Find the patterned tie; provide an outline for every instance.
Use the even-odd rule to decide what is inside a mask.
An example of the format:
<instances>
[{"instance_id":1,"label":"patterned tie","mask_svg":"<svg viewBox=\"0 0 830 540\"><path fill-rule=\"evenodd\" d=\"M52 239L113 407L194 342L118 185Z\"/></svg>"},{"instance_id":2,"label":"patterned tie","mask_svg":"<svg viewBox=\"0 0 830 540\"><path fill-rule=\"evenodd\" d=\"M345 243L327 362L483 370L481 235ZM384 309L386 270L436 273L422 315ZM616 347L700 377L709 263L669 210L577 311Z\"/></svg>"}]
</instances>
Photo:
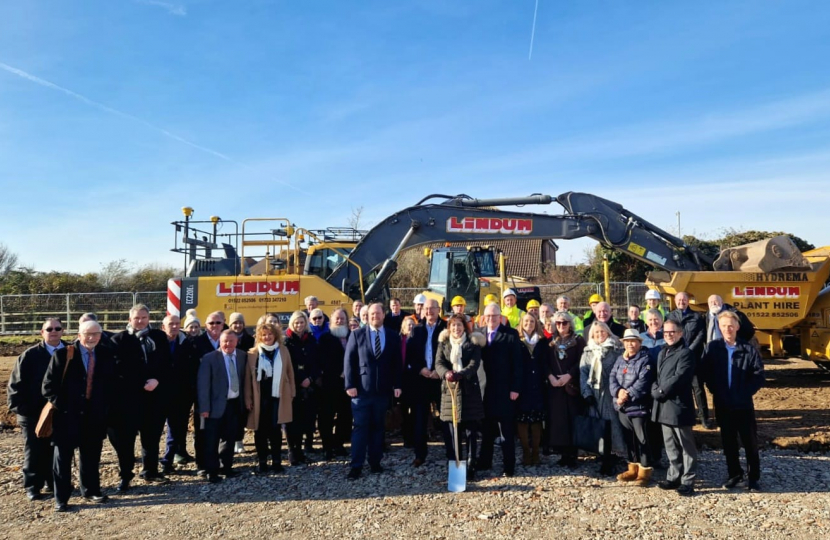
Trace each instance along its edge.
<instances>
[{"instance_id":1,"label":"patterned tie","mask_svg":"<svg viewBox=\"0 0 830 540\"><path fill-rule=\"evenodd\" d=\"M88 401L91 397L93 380L95 365L95 360L94 351L90 349L87 370L86 391L85 396Z\"/></svg>"},{"instance_id":2,"label":"patterned tie","mask_svg":"<svg viewBox=\"0 0 830 540\"><path fill-rule=\"evenodd\" d=\"M380 358L382 352L381 345L380 334L379 330L376 330L375 332L374 349L374 353L376 358Z\"/></svg>"},{"instance_id":3,"label":"patterned tie","mask_svg":"<svg viewBox=\"0 0 830 540\"><path fill-rule=\"evenodd\" d=\"M228 363L230 375L230 388L233 393L239 393L239 381L238 374L235 363L230 355L226 356Z\"/></svg>"}]
</instances>

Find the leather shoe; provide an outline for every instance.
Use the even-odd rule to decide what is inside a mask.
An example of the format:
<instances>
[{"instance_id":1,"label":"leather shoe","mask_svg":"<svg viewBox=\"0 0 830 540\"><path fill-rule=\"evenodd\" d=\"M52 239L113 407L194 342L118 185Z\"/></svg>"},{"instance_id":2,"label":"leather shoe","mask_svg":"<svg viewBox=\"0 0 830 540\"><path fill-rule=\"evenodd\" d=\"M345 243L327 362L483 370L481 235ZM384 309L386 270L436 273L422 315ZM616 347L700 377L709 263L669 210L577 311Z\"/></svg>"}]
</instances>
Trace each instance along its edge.
<instances>
[{"instance_id":1,"label":"leather shoe","mask_svg":"<svg viewBox=\"0 0 830 540\"><path fill-rule=\"evenodd\" d=\"M27 499L30 501L35 501L39 500L44 496L40 493L41 492L34 489L27 489L26 492Z\"/></svg>"},{"instance_id":2,"label":"leather shoe","mask_svg":"<svg viewBox=\"0 0 830 540\"><path fill-rule=\"evenodd\" d=\"M761 487L758 481L756 480L749 480L747 484L747 487L749 491L758 492L762 491Z\"/></svg>"},{"instance_id":3,"label":"leather shoe","mask_svg":"<svg viewBox=\"0 0 830 540\"><path fill-rule=\"evenodd\" d=\"M677 494L683 496L690 496L694 495L695 492L693 486L684 484L679 486L676 490Z\"/></svg>"},{"instance_id":4,"label":"leather shoe","mask_svg":"<svg viewBox=\"0 0 830 540\"><path fill-rule=\"evenodd\" d=\"M69 511L69 507L67 503L55 503L54 510L57 513L62 513L67 512Z\"/></svg>"},{"instance_id":5,"label":"leather shoe","mask_svg":"<svg viewBox=\"0 0 830 540\"><path fill-rule=\"evenodd\" d=\"M190 455L186 453L184 454L175 454L174 459L174 463L177 464L186 464L191 462L195 459Z\"/></svg>"},{"instance_id":6,"label":"leather shoe","mask_svg":"<svg viewBox=\"0 0 830 540\"><path fill-rule=\"evenodd\" d=\"M708 430L712 430L716 429L716 424L712 420L708 418L704 418L701 422L703 428Z\"/></svg>"},{"instance_id":7,"label":"leather shoe","mask_svg":"<svg viewBox=\"0 0 830 540\"><path fill-rule=\"evenodd\" d=\"M412 462L412 466L417 468L423 465L425 461L421 459L417 458Z\"/></svg>"},{"instance_id":8,"label":"leather shoe","mask_svg":"<svg viewBox=\"0 0 830 540\"><path fill-rule=\"evenodd\" d=\"M280 474L285 472L285 470L283 466L279 463L274 463L272 466L272 471L275 473Z\"/></svg>"},{"instance_id":9,"label":"leather shoe","mask_svg":"<svg viewBox=\"0 0 830 540\"><path fill-rule=\"evenodd\" d=\"M176 470L174 465L171 463L166 463L162 465L161 474L163 475L167 475L172 473Z\"/></svg>"},{"instance_id":10,"label":"leather shoe","mask_svg":"<svg viewBox=\"0 0 830 540\"><path fill-rule=\"evenodd\" d=\"M666 480L658 481L658 488L665 490L674 490L678 489L681 485L679 480L671 481Z\"/></svg>"},{"instance_id":11,"label":"leather shoe","mask_svg":"<svg viewBox=\"0 0 830 540\"><path fill-rule=\"evenodd\" d=\"M384 468L380 465L376 465L374 466L370 466L370 469L371 473L376 474L380 474L384 472Z\"/></svg>"},{"instance_id":12,"label":"leather shoe","mask_svg":"<svg viewBox=\"0 0 830 540\"><path fill-rule=\"evenodd\" d=\"M352 468L348 474L347 477L348 480L356 480L360 478L361 476L361 469L359 468Z\"/></svg>"},{"instance_id":13,"label":"leather shoe","mask_svg":"<svg viewBox=\"0 0 830 540\"><path fill-rule=\"evenodd\" d=\"M98 504L102 504L107 503L109 499L107 495L98 494L94 495L88 495L90 494L84 496L84 498L93 503Z\"/></svg>"},{"instance_id":14,"label":"leather shoe","mask_svg":"<svg viewBox=\"0 0 830 540\"><path fill-rule=\"evenodd\" d=\"M49 483L47 482L44 487L43 491L48 494L50 494L54 493L54 487L52 483Z\"/></svg>"},{"instance_id":15,"label":"leather shoe","mask_svg":"<svg viewBox=\"0 0 830 540\"><path fill-rule=\"evenodd\" d=\"M147 483L152 483L161 485L169 483L170 480L158 473L150 474L149 473L144 476L144 481Z\"/></svg>"},{"instance_id":16,"label":"leather shoe","mask_svg":"<svg viewBox=\"0 0 830 540\"><path fill-rule=\"evenodd\" d=\"M231 478L236 477L240 475L239 471L231 469L222 469L221 474L227 478Z\"/></svg>"},{"instance_id":17,"label":"leather shoe","mask_svg":"<svg viewBox=\"0 0 830 540\"><path fill-rule=\"evenodd\" d=\"M269 468L267 464L268 463L262 463L257 466L257 467L255 471L256 474L261 475L267 474L269 472Z\"/></svg>"},{"instance_id":18,"label":"leather shoe","mask_svg":"<svg viewBox=\"0 0 830 540\"><path fill-rule=\"evenodd\" d=\"M120 494L126 493L131 489L130 480L121 480L116 488L116 492Z\"/></svg>"},{"instance_id":19,"label":"leather shoe","mask_svg":"<svg viewBox=\"0 0 830 540\"><path fill-rule=\"evenodd\" d=\"M724 483L722 487L726 489L732 489L736 487L743 479L743 475L737 475L727 479Z\"/></svg>"},{"instance_id":20,"label":"leather shoe","mask_svg":"<svg viewBox=\"0 0 830 540\"><path fill-rule=\"evenodd\" d=\"M222 482L223 478L218 475L214 473L206 473L206 478L208 482L214 484Z\"/></svg>"},{"instance_id":21,"label":"leather shoe","mask_svg":"<svg viewBox=\"0 0 830 540\"><path fill-rule=\"evenodd\" d=\"M195 472L196 476L201 477L206 477L208 473L207 472L207 471L203 469L200 469Z\"/></svg>"},{"instance_id":22,"label":"leather shoe","mask_svg":"<svg viewBox=\"0 0 830 540\"><path fill-rule=\"evenodd\" d=\"M502 474L501 476L506 478L515 476L515 472L511 470L505 470Z\"/></svg>"}]
</instances>

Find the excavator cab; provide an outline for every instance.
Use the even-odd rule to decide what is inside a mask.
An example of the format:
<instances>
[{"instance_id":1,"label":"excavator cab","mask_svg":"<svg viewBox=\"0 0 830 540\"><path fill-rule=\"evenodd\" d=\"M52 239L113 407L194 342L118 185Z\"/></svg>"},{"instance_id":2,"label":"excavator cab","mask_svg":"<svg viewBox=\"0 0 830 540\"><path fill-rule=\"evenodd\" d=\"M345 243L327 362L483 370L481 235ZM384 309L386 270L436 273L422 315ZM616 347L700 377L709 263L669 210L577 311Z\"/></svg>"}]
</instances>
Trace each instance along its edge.
<instances>
[{"instance_id":1,"label":"excavator cab","mask_svg":"<svg viewBox=\"0 0 830 540\"><path fill-rule=\"evenodd\" d=\"M461 296L466 300L466 314L477 314L479 309L480 277L498 277L498 269L493 248L472 246L467 248L461 247L445 247L432 250L428 284L428 296L439 297L443 313L451 313L450 300L456 296Z\"/></svg>"}]
</instances>

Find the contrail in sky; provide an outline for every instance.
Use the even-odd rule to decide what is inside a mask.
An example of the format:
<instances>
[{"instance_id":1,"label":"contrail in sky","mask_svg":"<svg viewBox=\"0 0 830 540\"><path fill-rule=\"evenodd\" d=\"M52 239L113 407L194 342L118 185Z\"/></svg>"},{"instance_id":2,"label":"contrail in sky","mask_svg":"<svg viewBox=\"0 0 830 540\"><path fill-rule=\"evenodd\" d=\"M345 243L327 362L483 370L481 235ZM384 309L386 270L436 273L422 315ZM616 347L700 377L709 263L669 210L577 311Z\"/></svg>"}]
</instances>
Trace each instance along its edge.
<instances>
[{"instance_id":1,"label":"contrail in sky","mask_svg":"<svg viewBox=\"0 0 830 540\"><path fill-rule=\"evenodd\" d=\"M103 111L140 124L160 133L165 136L200 151L245 168L253 169L248 165L237 161L225 154L197 144L143 119L118 110L96 101L51 82L4 63L0 61L0 69L18 76L41 86L61 92L86 104ZM275 181L304 194L308 193L278 179L274 179Z\"/></svg>"},{"instance_id":2,"label":"contrail in sky","mask_svg":"<svg viewBox=\"0 0 830 540\"><path fill-rule=\"evenodd\" d=\"M535 5L532 27L529 52L528 59L530 60L532 56L533 45L535 33L536 20L537 16L538 8L538 0L536 0Z\"/></svg>"}]
</instances>

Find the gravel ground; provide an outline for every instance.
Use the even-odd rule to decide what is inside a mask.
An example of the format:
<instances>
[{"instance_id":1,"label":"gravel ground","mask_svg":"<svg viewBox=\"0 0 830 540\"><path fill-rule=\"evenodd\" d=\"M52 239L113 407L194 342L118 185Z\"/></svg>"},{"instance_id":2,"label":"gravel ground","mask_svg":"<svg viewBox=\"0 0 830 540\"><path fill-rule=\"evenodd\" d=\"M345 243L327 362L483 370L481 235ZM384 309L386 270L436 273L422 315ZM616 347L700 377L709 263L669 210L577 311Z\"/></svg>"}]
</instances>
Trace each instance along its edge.
<instances>
[{"instance_id":1,"label":"gravel ground","mask_svg":"<svg viewBox=\"0 0 830 540\"><path fill-rule=\"evenodd\" d=\"M829 538L830 530L830 456L778 449L762 451L762 494L741 490L727 491L719 487L727 472L720 451L702 450L696 497L686 498L655 488L636 488L597 476L597 465L586 458L574 472L555 466L556 456L547 457L539 467L518 467L516 477L483 476L460 495L446 492L447 463L435 459L418 469L411 468L412 452L394 443L383 463L387 470L381 475L366 474L356 482L346 481L347 465L345 461L287 467L284 475L265 477L252 475L254 460L251 436L246 440L249 451L237 460L243 475L212 486L194 477L192 464L171 477L173 481L165 486L145 485L139 480L128 495L111 497L110 503L101 507L86 503L75 494L70 501L74 511L57 515L52 512L52 500L28 503L20 486L21 445L19 432L5 431L0 434L0 538L34 538L59 531L62 538L242 537L437 538L573 537L578 538ZM114 452L105 442L102 469L103 486L111 495L117 482ZM431 456L442 455L442 447L435 442L430 449ZM657 470L656 478L664 478L664 471Z\"/></svg>"}]
</instances>

